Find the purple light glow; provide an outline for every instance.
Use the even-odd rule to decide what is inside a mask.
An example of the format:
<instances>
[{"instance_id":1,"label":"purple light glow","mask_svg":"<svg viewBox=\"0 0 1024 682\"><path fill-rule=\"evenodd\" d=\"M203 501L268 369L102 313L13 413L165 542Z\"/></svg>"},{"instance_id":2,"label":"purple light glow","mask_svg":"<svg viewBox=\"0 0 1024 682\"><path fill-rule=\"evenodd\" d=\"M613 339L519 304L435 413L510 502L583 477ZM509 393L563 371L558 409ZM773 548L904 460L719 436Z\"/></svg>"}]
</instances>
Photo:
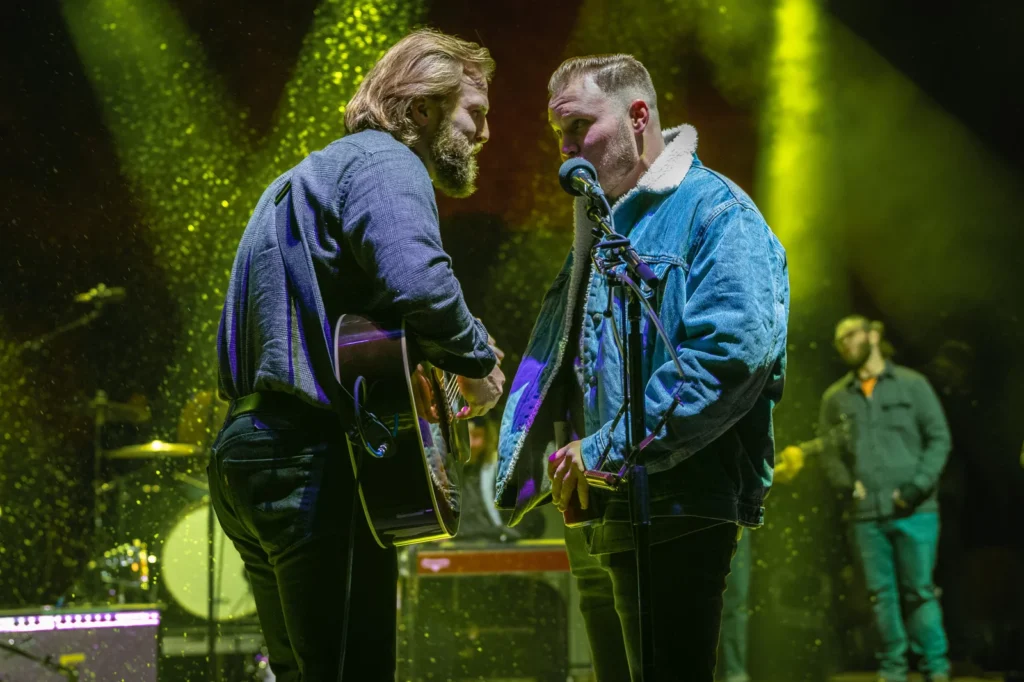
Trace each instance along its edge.
<instances>
[{"instance_id":1,"label":"purple light glow","mask_svg":"<svg viewBox=\"0 0 1024 682\"><path fill-rule=\"evenodd\" d=\"M536 489L536 483L534 479L528 479L522 486L519 492L517 502L526 502L531 497L532 497Z\"/></svg>"},{"instance_id":2,"label":"purple light glow","mask_svg":"<svg viewBox=\"0 0 1024 682\"><path fill-rule=\"evenodd\" d=\"M437 558L432 558L426 557L421 559L420 565L434 573L437 573L443 569L450 567L451 563L450 559L445 557Z\"/></svg>"},{"instance_id":3,"label":"purple light glow","mask_svg":"<svg viewBox=\"0 0 1024 682\"><path fill-rule=\"evenodd\" d=\"M0 617L0 632L33 632L38 631L141 627L158 627L160 622L160 613L156 611L139 611L137 612L110 612L20 616L8 617Z\"/></svg>"}]
</instances>

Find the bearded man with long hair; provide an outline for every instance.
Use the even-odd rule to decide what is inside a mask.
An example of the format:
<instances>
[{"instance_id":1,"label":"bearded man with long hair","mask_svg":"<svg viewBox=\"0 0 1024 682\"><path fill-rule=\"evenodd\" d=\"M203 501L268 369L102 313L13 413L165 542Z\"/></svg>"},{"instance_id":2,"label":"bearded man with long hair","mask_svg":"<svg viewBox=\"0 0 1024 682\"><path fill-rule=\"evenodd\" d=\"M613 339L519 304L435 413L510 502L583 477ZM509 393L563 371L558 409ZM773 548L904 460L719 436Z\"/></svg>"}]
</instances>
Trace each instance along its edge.
<instances>
[{"instance_id":1,"label":"bearded man with long hair","mask_svg":"<svg viewBox=\"0 0 1024 682\"><path fill-rule=\"evenodd\" d=\"M434 188L458 198L475 191L476 154L488 138L488 85L495 66L486 48L435 31L420 30L400 40L371 69L345 110L346 136L313 153L275 180L264 192L241 239L230 278L218 338L220 392L233 403L213 448L209 469L211 496L219 521L245 562L273 670L278 680L393 679L395 672L395 596L397 569L395 550L378 548L362 515L354 515L356 487L333 394L339 396L332 371L316 361L334 320L345 313L402 321L432 363L456 375L467 404L460 418L485 414L500 398L504 380L486 329L469 311L441 242ZM278 230L282 212L305 247L303 269L315 274L305 292L288 265ZM359 619L358 627L345 628L346 611Z\"/></svg>"}]
</instances>

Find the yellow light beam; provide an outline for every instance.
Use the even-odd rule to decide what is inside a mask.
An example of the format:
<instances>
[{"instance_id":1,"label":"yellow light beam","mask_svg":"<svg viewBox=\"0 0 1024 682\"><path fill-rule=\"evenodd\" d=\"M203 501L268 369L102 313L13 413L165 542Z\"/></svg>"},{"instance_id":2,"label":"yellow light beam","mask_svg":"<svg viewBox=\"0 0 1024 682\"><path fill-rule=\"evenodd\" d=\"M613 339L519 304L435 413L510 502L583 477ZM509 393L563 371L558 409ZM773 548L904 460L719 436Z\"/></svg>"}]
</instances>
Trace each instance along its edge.
<instances>
[{"instance_id":1,"label":"yellow light beam","mask_svg":"<svg viewBox=\"0 0 1024 682\"><path fill-rule=\"evenodd\" d=\"M239 237L263 188L278 174L312 151L343 135L341 108L372 63L423 14L423 2L367 2L363 0L326 0L320 6L279 109L278 124L266 140L254 140L247 129L246 115L230 98L218 75L209 66L201 44L166 0L74 0L63 3L66 21L115 141L124 171L139 197L161 266L167 269L169 284L181 306L180 348L176 351L162 392L170 404L182 404L187 395L215 385L215 339L225 283Z\"/></svg>"},{"instance_id":2,"label":"yellow light beam","mask_svg":"<svg viewBox=\"0 0 1024 682\"><path fill-rule=\"evenodd\" d=\"M344 134L344 108L367 72L386 50L426 17L424 0L325 0L317 10L312 28L305 38L294 73L285 90L277 124L264 145L271 155L260 158L268 168L282 170Z\"/></svg>"},{"instance_id":3,"label":"yellow light beam","mask_svg":"<svg viewBox=\"0 0 1024 682\"><path fill-rule=\"evenodd\" d=\"M789 262L792 305L796 315L807 315L810 308L817 309L826 299L833 305L845 298L845 282L835 279L830 243L835 237L829 230L828 210L833 178L830 172L829 146L832 120L822 95L827 69L824 35L825 25L817 0L779 0L775 11L776 33L770 67L767 103L762 118L762 135L766 151L762 170L760 203L766 218L786 248Z\"/></svg>"}]
</instances>

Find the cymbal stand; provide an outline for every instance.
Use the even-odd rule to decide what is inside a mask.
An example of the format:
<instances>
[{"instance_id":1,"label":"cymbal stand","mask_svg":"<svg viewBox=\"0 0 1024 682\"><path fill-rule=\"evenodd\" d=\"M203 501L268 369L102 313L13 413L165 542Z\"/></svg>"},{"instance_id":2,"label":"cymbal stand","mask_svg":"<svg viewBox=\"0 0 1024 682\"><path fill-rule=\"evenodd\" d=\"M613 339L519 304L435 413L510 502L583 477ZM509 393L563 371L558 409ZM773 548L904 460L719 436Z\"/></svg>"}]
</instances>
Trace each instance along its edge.
<instances>
[{"instance_id":1,"label":"cymbal stand","mask_svg":"<svg viewBox=\"0 0 1024 682\"><path fill-rule=\"evenodd\" d=\"M68 323L60 326L42 335L13 347L0 361L0 365L13 360L26 351L38 351L54 339L70 331L87 325L100 316L103 310L102 304L97 304L91 311Z\"/></svg>"},{"instance_id":2,"label":"cymbal stand","mask_svg":"<svg viewBox=\"0 0 1024 682\"><path fill-rule=\"evenodd\" d=\"M93 522L95 543L98 549L101 545L101 540L103 529L103 515L106 510L106 506L102 500L102 495L110 489L102 479L104 454L102 439L103 430L107 420L107 405L108 401L106 392L102 390L97 390L93 404L95 408L94 431L93 485L94 497Z\"/></svg>"}]
</instances>

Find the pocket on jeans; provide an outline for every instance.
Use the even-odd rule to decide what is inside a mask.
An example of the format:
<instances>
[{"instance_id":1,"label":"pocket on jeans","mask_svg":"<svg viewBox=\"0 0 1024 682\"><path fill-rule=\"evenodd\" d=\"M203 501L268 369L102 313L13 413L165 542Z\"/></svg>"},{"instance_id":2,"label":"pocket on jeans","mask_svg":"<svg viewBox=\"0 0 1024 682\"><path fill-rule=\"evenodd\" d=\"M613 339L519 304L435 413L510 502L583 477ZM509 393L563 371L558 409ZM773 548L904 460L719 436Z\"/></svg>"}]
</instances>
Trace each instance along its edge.
<instances>
[{"instance_id":1,"label":"pocket on jeans","mask_svg":"<svg viewBox=\"0 0 1024 682\"><path fill-rule=\"evenodd\" d=\"M223 452L235 445L242 445L248 448L249 444L263 441L274 442L279 442L299 432L296 426L287 424L267 423L269 420L260 415L247 414L232 420L227 421L217 436L212 447L215 452Z\"/></svg>"},{"instance_id":2,"label":"pocket on jeans","mask_svg":"<svg viewBox=\"0 0 1024 682\"><path fill-rule=\"evenodd\" d=\"M219 462L220 473L225 478L233 493L237 509L246 519L263 547L272 557L309 538L312 534L317 512L326 454L306 452L287 456L253 457L261 444L250 440L249 446L256 445L245 459L234 458L229 455ZM268 448L267 454L273 454L273 448Z\"/></svg>"}]
</instances>

